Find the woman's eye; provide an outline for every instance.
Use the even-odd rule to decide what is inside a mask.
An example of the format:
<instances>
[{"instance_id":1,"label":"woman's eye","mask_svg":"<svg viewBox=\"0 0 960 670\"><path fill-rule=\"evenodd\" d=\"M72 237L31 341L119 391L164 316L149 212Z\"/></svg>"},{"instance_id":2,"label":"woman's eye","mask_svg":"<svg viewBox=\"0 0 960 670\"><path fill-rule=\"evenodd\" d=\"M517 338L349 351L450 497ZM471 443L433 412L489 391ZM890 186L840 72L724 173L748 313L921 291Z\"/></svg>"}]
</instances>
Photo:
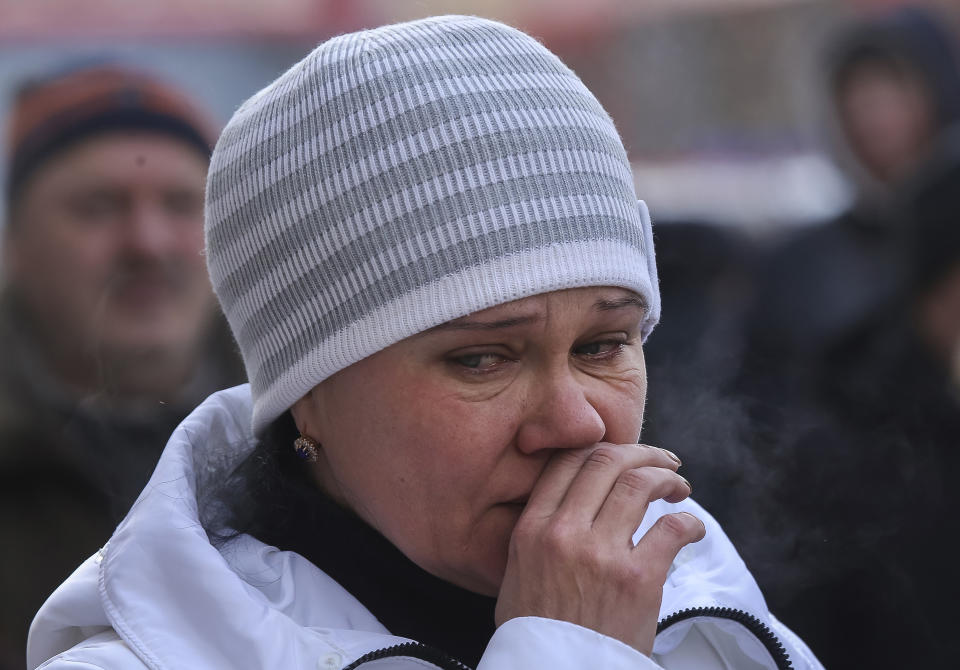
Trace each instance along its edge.
<instances>
[{"instance_id":1,"label":"woman's eye","mask_svg":"<svg viewBox=\"0 0 960 670\"><path fill-rule=\"evenodd\" d=\"M626 345L626 343L618 340L600 340L602 341L591 342L577 347L574 351L575 354L584 356L602 358L619 354Z\"/></svg>"},{"instance_id":2,"label":"woman's eye","mask_svg":"<svg viewBox=\"0 0 960 670\"><path fill-rule=\"evenodd\" d=\"M482 371L492 368L505 359L502 356L490 353L478 353L476 354L470 354L459 356L453 359L456 363L471 370Z\"/></svg>"}]
</instances>

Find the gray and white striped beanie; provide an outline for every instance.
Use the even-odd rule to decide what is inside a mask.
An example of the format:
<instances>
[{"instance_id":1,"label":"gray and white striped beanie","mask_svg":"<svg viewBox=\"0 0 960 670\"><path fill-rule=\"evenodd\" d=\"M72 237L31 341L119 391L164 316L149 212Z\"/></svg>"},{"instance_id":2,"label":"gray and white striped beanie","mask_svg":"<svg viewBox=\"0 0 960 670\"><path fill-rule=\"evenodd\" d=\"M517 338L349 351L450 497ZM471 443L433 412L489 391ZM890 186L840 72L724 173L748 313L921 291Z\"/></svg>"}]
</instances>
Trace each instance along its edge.
<instances>
[{"instance_id":1,"label":"gray and white striped beanie","mask_svg":"<svg viewBox=\"0 0 960 670\"><path fill-rule=\"evenodd\" d=\"M225 128L213 153L207 186L206 251L212 283L242 352L254 398L253 428L257 434L318 383L342 369L409 336L455 318L516 299L565 288L608 285L628 288L643 296L649 305L644 338L659 318L659 297L649 218L644 205L637 201L626 155L612 120L575 74L535 39L503 24L474 17L438 17L336 37L324 43L240 107Z\"/></svg>"}]
</instances>

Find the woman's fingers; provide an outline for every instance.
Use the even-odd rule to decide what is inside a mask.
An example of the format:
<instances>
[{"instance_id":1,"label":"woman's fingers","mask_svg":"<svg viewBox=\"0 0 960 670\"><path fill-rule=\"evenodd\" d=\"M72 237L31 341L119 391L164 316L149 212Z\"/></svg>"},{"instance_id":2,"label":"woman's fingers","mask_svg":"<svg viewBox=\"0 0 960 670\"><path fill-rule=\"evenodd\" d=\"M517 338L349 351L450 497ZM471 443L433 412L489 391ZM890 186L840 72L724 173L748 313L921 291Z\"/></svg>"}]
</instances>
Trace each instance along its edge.
<instances>
[{"instance_id":1,"label":"woman's fingers","mask_svg":"<svg viewBox=\"0 0 960 670\"><path fill-rule=\"evenodd\" d=\"M495 616L497 624L516 616L540 616L573 622L621 640L648 655L652 649L663 586L670 565L681 548L704 537L704 525L690 513L669 514L657 520L634 547L632 539L651 501L661 499L676 503L690 495L689 484L675 472L680 462L668 452L648 446L602 444L590 449L557 452L548 463L514 529Z\"/></svg>"},{"instance_id":2,"label":"woman's fingers","mask_svg":"<svg viewBox=\"0 0 960 670\"><path fill-rule=\"evenodd\" d=\"M660 467L642 467L624 470L615 479L602 505L592 522L592 529L595 534L602 537L609 537L613 541L624 538L632 542L633 533L646 513L649 503L654 500L663 499L669 502L678 502L689 496L691 489L687 480L671 470Z\"/></svg>"},{"instance_id":3,"label":"woman's fingers","mask_svg":"<svg viewBox=\"0 0 960 670\"><path fill-rule=\"evenodd\" d=\"M573 521L592 522L603 505L606 498L617 479L623 471L647 466L675 471L680 465L679 459L669 451L645 445L624 445L602 444L589 449L564 451L555 454L546 467L531 495L526 513L539 517L552 516L559 512Z\"/></svg>"},{"instance_id":4,"label":"woman's fingers","mask_svg":"<svg viewBox=\"0 0 960 670\"><path fill-rule=\"evenodd\" d=\"M642 561L653 574L662 575L665 579L670 566L679 551L686 545L703 539L706 533L704 523L695 516L685 511L661 516L640 540L632 551L632 560Z\"/></svg>"},{"instance_id":5,"label":"woman's fingers","mask_svg":"<svg viewBox=\"0 0 960 670\"><path fill-rule=\"evenodd\" d=\"M558 514L575 522L592 524L604 508L611 492L622 488L618 482L625 481L639 484L642 479L645 492L650 493L652 484L659 483L657 490L662 489L665 495L669 492L662 482L662 475L673 474L680 464L668 456L664 450L643 445L611 445L605 444L597 447L586 457L579 473L570 484L567 493L558 509ZM643 513L634 518L638 526ZM655 499L663 496L658 494Z\"/></svg>"}]
</instances>

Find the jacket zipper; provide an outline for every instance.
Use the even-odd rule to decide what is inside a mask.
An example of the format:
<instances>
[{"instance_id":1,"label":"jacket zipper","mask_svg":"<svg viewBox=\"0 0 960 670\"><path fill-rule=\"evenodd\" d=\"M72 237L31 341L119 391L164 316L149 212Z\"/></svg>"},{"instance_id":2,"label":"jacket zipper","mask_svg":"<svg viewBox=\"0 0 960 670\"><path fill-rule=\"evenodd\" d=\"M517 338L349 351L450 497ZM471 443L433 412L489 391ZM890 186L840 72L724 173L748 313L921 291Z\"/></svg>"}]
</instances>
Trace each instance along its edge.
<instances>
[{"instance_id":1,"label":"jacket zipper","mask_svg":"<svg viewBox=\"0 0 960 670\"><path fill-rule=\"evenodd\" d=\"M671 615L658 622L657 634L682 621L698 617L710 617L727 619L741 624L759 639L774 660L778 670L794 670L786 651L774 633L757 618L744 611L723 607L699 607L682 610ZM473 669L440 650L419 642L408 642L368 652L341 670L355 670L364 663L391 657L408 656L429 662L444 670L471 670Z\"/></svg>"},{"instance_id":2,"label":"jacket zipper","mask_svg":"<svg viewBox=\"0 0 960 670\"><path fill-rule=\"evenodd\" d=\"M679 611L665 618L658 622L657 630L658 634L673 625L682 621L698 617L709 617L727 619L741 624L751 632L764 646L775 662L777 670L793 670L793 667L782 644L770 628L754 616L742 610L724 607L697 607Z\"/></svg>"},{"instance_id":3,"label":"jacket zipper","mask_svg":"<svg viewBox=\"0 0 960 670\"><path fill-rule=\"evenodd\" d=\"M419 642L409 642L395 645L370 652L357 659L341 670L354 670L365 663L390 657L406 656L416 658L433 664L444 670L473 670L473 669L438 649Z\"/></svg>"}]
</instances>

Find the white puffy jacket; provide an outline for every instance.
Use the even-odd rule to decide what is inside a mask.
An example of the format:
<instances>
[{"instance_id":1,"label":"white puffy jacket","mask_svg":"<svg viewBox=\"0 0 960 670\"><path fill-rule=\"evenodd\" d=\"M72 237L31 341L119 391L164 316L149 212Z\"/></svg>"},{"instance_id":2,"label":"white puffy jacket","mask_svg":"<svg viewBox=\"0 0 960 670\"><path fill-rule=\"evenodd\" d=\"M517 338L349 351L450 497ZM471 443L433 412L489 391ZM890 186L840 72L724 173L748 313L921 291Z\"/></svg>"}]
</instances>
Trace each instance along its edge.
<instances>
[{"instance_id":1,"label":"white puffy jacket","mask_svg":"<svg viewBox=\"0 0 960 670\"><path fill-rule=\"evenodd\" d=\"M211 475L252 448L250 389L244 385L213 395L182 423L170 440L147 487L104 549L89 559L49 598L33 622L28 643L28 665L52 670L201 669L410 669L462 667L427 647L391 635L363 605L308 560L243 536L219 550L210 544L198 518L197 491ZM768 612L758 587L717 523L691 500L674 506L659 501L651 506L638 533L643 533L661 514L678 509L689 509L706 523L706 539L682 549L664 586L661 621L652 659L609 637L571 623L535 617L514 618L497 628L480 662L479 670L581 670L585 668L756 669L787 667L804 670L822 667L803 643Z\"/></svg>"}]
</instances>

